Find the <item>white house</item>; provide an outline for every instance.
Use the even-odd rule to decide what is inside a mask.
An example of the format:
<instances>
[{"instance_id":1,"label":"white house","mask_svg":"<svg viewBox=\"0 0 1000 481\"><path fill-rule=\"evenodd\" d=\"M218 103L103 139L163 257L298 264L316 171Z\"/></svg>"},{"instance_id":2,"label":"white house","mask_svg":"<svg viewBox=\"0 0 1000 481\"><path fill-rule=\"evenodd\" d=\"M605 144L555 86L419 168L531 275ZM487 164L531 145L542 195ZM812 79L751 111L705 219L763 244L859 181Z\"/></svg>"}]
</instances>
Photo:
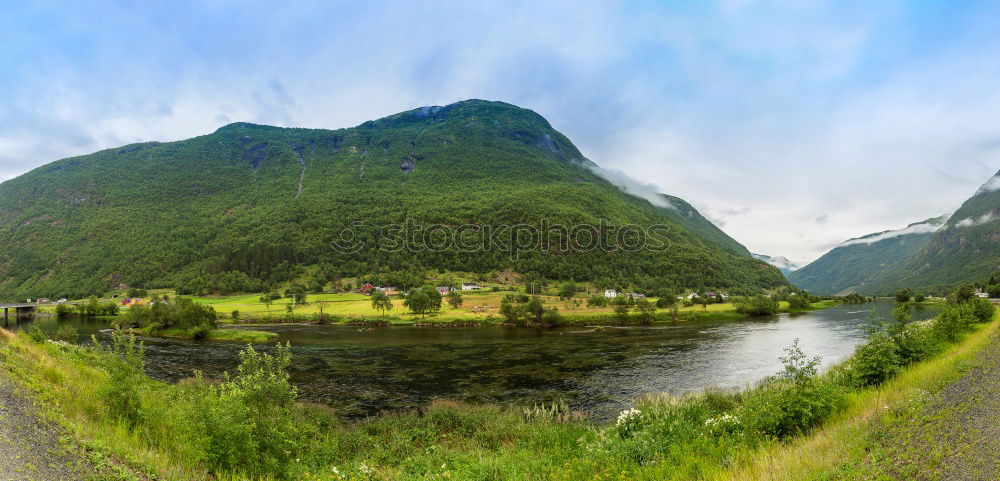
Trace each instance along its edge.
<instances>
[{"instance_id":1,"label":"white house","mask_svg":"<svg viewBox=\"0 0 1000 481\"><path fill-rule=\"evenodd\" d=\"M982 289L977 289L975 293L976 296L982 298L989 298L989 293L981 290Z\"/></svg>"},{"instance_id":2,"label":"white house","mask_svg":"<svg viewBox=\"0 0 1000 481\"><path fill-rule=\"evenodd\" d=\"M691 300L692 300L699 295L696 293L692 292L686 296L686 299Z\"/></svg>"},{"instance_id":3,"label":"white house","mask_svg":"<svg viewBox=\"0 0 1000 481\"><path fill-rule=\"evenodd\" d=\"M618 296L618 292L614 289L606 289L604 292L604 297L609 298L615 298Z\"/></svg>"},{"instance_id":4,"label":"white house","mask_svg":"<svg viewBox=\"0 0 1000 481\"><path fill-rule=\"evenodd\" d=\"M481 286L477 283L473 282L471 283L462 283L461 288L461 290L466 291L477 290L481 289Z\"/></svg>"}]
</instances>

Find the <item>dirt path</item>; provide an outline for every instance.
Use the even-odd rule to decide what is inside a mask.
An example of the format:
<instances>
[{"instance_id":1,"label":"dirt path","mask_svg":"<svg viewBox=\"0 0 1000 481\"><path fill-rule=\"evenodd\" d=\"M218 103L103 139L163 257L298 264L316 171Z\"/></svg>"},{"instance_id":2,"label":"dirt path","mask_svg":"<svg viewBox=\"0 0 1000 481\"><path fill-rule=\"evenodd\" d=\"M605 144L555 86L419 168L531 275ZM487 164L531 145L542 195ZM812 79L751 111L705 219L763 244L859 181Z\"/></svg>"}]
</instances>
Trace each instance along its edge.
<instances>
[{"instance_id":1,"label":"dirt path","mask_svg":"<svg viewBox=\"0 0 1000 481\"><path fill-rule=\"evenodd\" d=\"M59 431L36 415L32 402L17 388L6 372L0 367L0 481L54 481L83 480L88 479L89 469L84 461L69 452L59 441Z\"/></svg>"},{"instance_id":2,"label":"dirt path","mask_svg":"<svg viewBox=\"0 0 1000 481\"><path fill-rule=\"evenodd\" d=\"M875 479L936 480L1000 481L1000 335L994 334L989 343L972 361L962 367L963 371L960 378L924 395L893 415L888 423L882 422L874 426L869 461L874 469L871 473Z\"/></svg>"}]
</instances>

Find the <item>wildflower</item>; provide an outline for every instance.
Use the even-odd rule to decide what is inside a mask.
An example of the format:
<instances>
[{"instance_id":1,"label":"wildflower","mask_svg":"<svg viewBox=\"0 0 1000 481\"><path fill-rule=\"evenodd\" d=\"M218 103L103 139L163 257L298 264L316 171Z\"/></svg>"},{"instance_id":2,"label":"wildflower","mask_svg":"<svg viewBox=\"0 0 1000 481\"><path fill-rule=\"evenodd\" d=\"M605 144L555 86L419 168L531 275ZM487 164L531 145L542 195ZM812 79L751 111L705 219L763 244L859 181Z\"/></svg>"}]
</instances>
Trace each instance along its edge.
<instances>
[{"instance_id":1,"label":"wildflower","mask_svg":"<svg viewBox=\"0 0 1000 481\"><path fill-rule=\"evenodd\" d=\"M616 426L620 426L641 415L641 411L635 408L631 408L620 413L616 422Z\"/></svg>"}]
</instances>

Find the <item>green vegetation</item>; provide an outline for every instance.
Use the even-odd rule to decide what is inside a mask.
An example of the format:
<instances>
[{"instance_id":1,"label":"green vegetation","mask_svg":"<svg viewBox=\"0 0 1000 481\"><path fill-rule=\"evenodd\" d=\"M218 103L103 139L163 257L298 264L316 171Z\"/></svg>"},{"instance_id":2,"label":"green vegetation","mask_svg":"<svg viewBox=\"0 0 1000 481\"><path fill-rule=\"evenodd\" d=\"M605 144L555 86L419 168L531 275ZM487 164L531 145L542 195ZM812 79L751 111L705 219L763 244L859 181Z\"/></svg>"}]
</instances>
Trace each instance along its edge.
<instances>
[{"instance_id":1,"label":"green vegetation","mask_svg":"<svg viewBox=\"0 0 1000 481\"><path fill-rule=\"evenodd\" d=\"M297 281L307 292L347 290L345 279L416 281L387 284L403 288L422 284L428 270L473 272L485 278L507 271L569 281L594 281L610 286L632 285L647 290L703 286L769 288L787 284L778 270L750 257L744 248L703 219L626 194L596 175L573 144L536 113L500 102L466 101L441 108L413 110L342 130L289 129L240 123L226 126L211 134L178 142L138 144L58 161L0 184L0 258L11 260L0 267L0 299L85 297L125 286L146 289L172 288L181 294L268 292ZM503 226L526 224L541 227L591 224L590 234L610 233L615 225L666 226L651 239L670 243L666 251L614 249L621 243L613 238L608 249L567 250L531 242L524 232L495 249L377 249L387 238L384 225ZM358 250L333 248L348 228L366 244ZM488 233L467 231L462 242L481 246ZM534 246L517 251L517 244Z\"/></svg>"},{"instance_id":2,"label":"green vegetation","mask_svg":"<svg viewBox=\"0 0 1000 481\"><path fill-rule=\"evenodd\" d=\"M757 465L763 454L784 450L837 425L871 393L942 350L995 315L993 305L977 298L951 306L961 323L938 328L938 322L912 324L901 309L889 320L872 320L870 339L850 361L828 372L817 373L818 359L808 357L796 344L786 350L783 370L747 392L710 392L682 397L654 396L637 401L635 407L621 413L613 423L592 425L560 404L522 409L437 402L417 412L400 412L344 425L323 408L293 402L296 394L287 377L288 351L281 346L271 354L245 349L238 372L216 383L196 377L172 386L142 377L142 346L124 331L116 332L107 350L97 350L17 336L0 346L0 359L15 376L43 397L55 417L92 450L121 460L144 476L160 479L382 479L481 479L485 472L493 479L669 479L724 478Z\"/></svg>"}]
</instances>

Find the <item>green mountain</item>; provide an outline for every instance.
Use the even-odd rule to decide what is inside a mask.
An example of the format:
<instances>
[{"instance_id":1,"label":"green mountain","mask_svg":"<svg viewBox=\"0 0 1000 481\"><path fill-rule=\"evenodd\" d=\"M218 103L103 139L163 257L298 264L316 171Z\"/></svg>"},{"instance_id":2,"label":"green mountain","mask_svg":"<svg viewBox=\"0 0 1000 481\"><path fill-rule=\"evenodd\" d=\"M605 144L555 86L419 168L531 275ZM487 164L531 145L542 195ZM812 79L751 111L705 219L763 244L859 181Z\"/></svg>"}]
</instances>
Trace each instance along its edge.
<instances>
[{"instance_id":1,"label":"green mountain","mask_svg":"<svg viewBox=\"0 0 1000 481\"><path fill-rule=\"evenodd\" d=\"M844 294L854 292L874 294L871 289L875 281L890 272L915 255L928 244L934 233L947 219L947 215L912 224L903 229L879 232L846 241L806 266L788 274L789 280L798 287L818 294Z\"/></svg>"},{"instance_id":2,"label":"green mountain","mask_svg":"<svg viewBox=\"0 0 1000 481\"><path fill-rule=\"evenodd\" d=\"M797 286L818 293L858 292L865 294L887 294L906 287L927 292L943 293L958 284L981 281L1000 271L1000 171L988 181L953 214L910 225L905 229L874 234L845 242L809 265L793 273L789 278Z\"/></svg>"},{"instance_id":3,"label":"green mountain","mask_svg":"<svg viewBox=\"0 0 1000 481\"><path fill-rule=\"evenodd\" d=\"M978 282L1000 272L1000 170L992 178L988 181L954 213L943 227L935 232L924 248L873 284L872 288L880 292L890 292L901 287L912 287L940 293L955 285L967 282Z\"/></svg>"},{"instance_id":4,"label":"green mountain","mask_svg":"<svg viewBox=\"0 0 1000 481\"><path fill-rule=\"evenodd\" d=\"M86 295L122 285L221 291L257 290L306 275L378 276L440 269L486 273L507 268L558 279L594 280L611 285L631 285L644 289L689 287L778 286L786 282L776 269L750 257L745 248L726 236L680 199L670 198L680 208L662 207L622 191L594 172L593 166L568 139L535 112L504 103L472 100L441 107L424 107L340 130L283 128L241 123L229 124L211 134L177 142L135 144L54 162L0 185L0 299ZM628 224L652 231L645 245L638 245Z\"/></svg>"}]
</instances>

